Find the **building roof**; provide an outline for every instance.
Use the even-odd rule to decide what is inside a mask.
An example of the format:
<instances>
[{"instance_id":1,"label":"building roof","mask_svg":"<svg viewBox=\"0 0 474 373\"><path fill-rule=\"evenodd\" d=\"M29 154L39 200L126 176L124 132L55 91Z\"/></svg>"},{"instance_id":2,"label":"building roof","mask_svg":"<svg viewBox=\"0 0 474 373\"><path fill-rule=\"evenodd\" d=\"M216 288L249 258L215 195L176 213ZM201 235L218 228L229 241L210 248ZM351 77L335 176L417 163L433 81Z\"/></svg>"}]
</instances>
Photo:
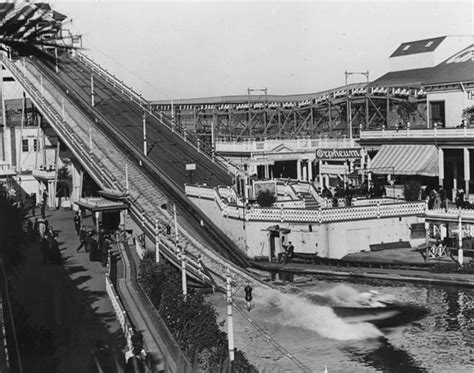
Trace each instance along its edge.
<instances>
[{"instance_id":1,"label":"building roof","mask_svg":"<svg viewBox=\"0 0 474 373\"><path fill-rule=\"evenodd\" d=\"M420 68L418 69L404 70L400 71L390 72L385 74L371 83L370 86L382 86L386 87L395 86L410 87L417 88L423 85L423 84L430 76L432 72L433 68Z\"/></svg>"},{"instance_id":2,"label":"building roof","mask_svg":"<svg viewBox=\"0 0 474 373\"><path fill-rule=\"evenodd\" d=\"M425 85L430 85L447 83L470 82L474 82L474 43L434 67L424 82Z\"/></svg>"},{"instance_id":3,"label":"building roof","mask_svg":"<svg viewBox=\"0 0 474 373\"><path fill-rule=\"evenodd\" d=\"M402 43L392 54L390 58L403 56L430 52L434 51L442 42L446 37L446 36L439 37L420 40Z\"/></svg>"},{"instance_id":4,"label":"building roof","mask_svg":"<svg viewBox=\"0 0 474 373\"><path fill-rule=\"evenodd\" d=\"M465 82L470 82L474 81L474 43L466 48L460 51L434 67L406 70L391 72L387 73L371 83L371 86L404 86L417 87L429 85Z\"/></svg>"}]
</instances>

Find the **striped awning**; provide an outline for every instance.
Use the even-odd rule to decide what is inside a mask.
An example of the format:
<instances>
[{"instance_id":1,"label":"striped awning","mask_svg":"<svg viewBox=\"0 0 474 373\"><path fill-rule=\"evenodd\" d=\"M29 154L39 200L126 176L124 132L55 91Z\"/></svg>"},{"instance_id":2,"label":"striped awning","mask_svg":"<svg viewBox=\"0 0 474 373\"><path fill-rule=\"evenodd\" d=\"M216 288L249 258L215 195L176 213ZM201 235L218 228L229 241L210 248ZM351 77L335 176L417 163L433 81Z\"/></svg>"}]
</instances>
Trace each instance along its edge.
<instances>
[{"instance_id":1,"label":"striped awning","mask_svg":"<svg viewBox=\"0 0 474 373\"><path fill-rule=\"evenodd\" d=\"M436 177L439 173L438 164L438 148L434 145L383 145L371 162L369 170L375 173L382 174L409 175L416 175Z\"/></svg>"}]
</instances>

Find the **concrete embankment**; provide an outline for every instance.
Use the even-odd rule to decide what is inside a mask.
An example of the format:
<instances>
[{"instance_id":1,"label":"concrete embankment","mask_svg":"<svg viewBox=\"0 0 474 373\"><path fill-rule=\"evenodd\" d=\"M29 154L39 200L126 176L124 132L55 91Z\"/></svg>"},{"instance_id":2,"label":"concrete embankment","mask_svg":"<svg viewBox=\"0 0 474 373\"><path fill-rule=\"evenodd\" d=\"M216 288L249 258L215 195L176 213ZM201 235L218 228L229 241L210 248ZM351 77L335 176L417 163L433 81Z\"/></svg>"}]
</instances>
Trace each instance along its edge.
<instances>
[{"instance_id":1,"label":"concrete embankment","mask_svg":"<svg viewBox=\"0 0 474 373\"><path fill-rule=\"evenodd\" d=\"M346 279L349 281L352 279L366 279L396 281L419 283L426 283L440 285L467 286L474 287L474 275L459 273L436 273L425 270L389 269L380 268L336 267L320 265L294 263L282 264L262 262L253 262L252 266L257 269L275 273L286 274L314 276L326 276L330 278Z\"/></svg>"}]
</instances>

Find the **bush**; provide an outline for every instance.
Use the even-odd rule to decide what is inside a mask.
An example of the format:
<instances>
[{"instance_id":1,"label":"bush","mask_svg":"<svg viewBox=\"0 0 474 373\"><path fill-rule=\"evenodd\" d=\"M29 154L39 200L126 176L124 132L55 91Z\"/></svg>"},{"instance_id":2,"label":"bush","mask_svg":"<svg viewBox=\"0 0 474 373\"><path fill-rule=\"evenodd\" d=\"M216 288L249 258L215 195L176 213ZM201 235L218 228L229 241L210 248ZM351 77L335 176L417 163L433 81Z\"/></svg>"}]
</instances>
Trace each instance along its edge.
<instances>
[{"instance_id":1,"label":"bush","mask_svg":"<svg viewBox=\"0 0 474 373\"><path fill-rule=\"evenodd\" d=\"M0 255L5 267L5 270L9 273L13 272L17 266L24 261L23 248L24 239L26 235L22 228L26 220L25 215L25 211L14 205L14 200L7 198L3 193L0 197Z\"/></svg>"},{"instance_id":2,"label":"bush","mask_svg":"<svg viewBox=\"0 0 474 373\"><path fill-rule=\"evenodd\" d=\"M407 201L418 201L420 198L421 186L419 181L415 180L411 180L407 183L405 183L404 188L404 196Z\"/></svg>"},{"instance_id":3,"label":"bush","mask_svg":"<svg viewBox=\"0 0 474 373\"><path fill-rule=\"evenodd\" d=\"M257 203L262 207L270 207L275 203L276 199L274 193L269 190L263 190L258 193L257 198Z\"/></svg>"},{"instance_id":4,"label":"bush","mask_svg":"<svg viewBox=\"0 0 474 373\"><path fill-rule=\"evenodd\" d=\"M227 355L227 338L225 333L220 330L217 320L217 314L212 305L205 300L202 294L190 291L185 302L181 292L181 275L179 270L167 263L155 263L155 257L153 253L147 253L140 264L140 282L164 321L176 340L181 349L187 353L189 357L197 357L197 363L202 370L212 372L217 371L221 372L228 362ZM257 372L256 368L251 365L241 351L236 350L235 358L232 372Z\"/></svg>"},{"instance_id":5,"label":"bush","mask_svg":"<svg viewBox=\"0 0 474 373\"><path fill-rule=\"evenodd\" d=\"M467 122L465 123L470 124L474 123L474 105L464 109L462 113L462 118Z\"/></svg>"}]
</instances>

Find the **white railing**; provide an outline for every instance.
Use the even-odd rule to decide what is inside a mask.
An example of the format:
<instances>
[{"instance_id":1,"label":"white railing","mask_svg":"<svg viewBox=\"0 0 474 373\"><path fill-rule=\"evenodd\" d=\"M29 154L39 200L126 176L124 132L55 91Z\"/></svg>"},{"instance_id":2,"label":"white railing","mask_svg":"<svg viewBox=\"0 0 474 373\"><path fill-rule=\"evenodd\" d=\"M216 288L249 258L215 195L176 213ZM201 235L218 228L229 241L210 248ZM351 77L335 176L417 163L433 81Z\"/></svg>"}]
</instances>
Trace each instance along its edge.
<instances>
[{"instance_id":1,"label":"white railing","mask_svg":"<svg viewBox=\"0 0 474 373\"><path fill-rule=\"evenodd\" d=\"M421 138L425 139L432 138L466 138L464 137L474 138L474 128L470 127L464 127L458 128L452 127L454 128L443 128L417 129L408 129L408 128L399 130L391 129L384 129L373 131L361 131L360 136L360 140L371 139L381 139L404 138L408 137L413 138Z\"/></svg>"},{"instance_id":2,"label":"white railing","mask_svg":"<svg viewBox=\"0 0 474 373\"><path fill-rule=\"evenodd\" d=\"M137 236L135 239L135 247L137 254L141 261L144 258L145 254L145 248L142 248L140 241L138 238Z\"/></svg>"},{"instance_id":3,"label":"white railing","mask_svg":"<svg viewBox=\"0 0 474 373\"><path fill-rule=\"evenodd\" d=\"M394 199L390 198L353 198L352 201L352 205L355 206L378 205L379 204L392 204L394 203Z\"/></svg>"},{"instance_id":4,"label":"white railing","mask_svg":"<svg viewBox=\"0 0 474 373\"><path fill-rule=\"evenodd\" d=\"M186 195L189 195L194 197L211 199L215 199L215 192L214 188L206 187L208 186L192 185L186 185L185 187L185 191Z\"/></svg>"},{"instance_id":5,"label":"white railing","mask_svg":"<svg viewBox=\"0 0 474 373\"><path fill-rule=\"evenodd\" d=\"M52 106L25 75L17 65L1 54L0 58L16 79L28 93L35 106L39 108L42 113L67 145L77 157L86 160L83 164L88 173L94 176L99 176L96 180L100 185L105 186L105 177L107 173L100 164L98 164L91 153L87 151L87 148L74 132L67 125L59 111ZM23 71L27 72L23 63Z\"/></svg>"},{"instance_id":6,"label":"white railing","mask_svg":"<svg viewBox=\"0 0 474 373\"><path fill-rule=\"evenodd\" d=\"M426 215L428 217L432 217L430 218L437 217L444 218L457 219L460 214L462 219L474 219L474 210L468 209L448 209L447 211L444 209L430 209L432 210L427 210Z\"/></svg>"},{"instance_id":7,"label":"white railing","mask_svg":"<svg viewBox=\"0 0 474 373\"><path fill-rule=\"evenodd\" d=\"M106 291L111 302L117 319L119 323L126 339L128 342L133 334L133 329L128 320L127 314L125 308L121 304L120 299L116 291L113 286L108 274L106 274L105 279L106 287Z\"/></svg>"},{"instance_id":8,"label":"white railing","mask_svg":"<svg viewBox=\"0 0 474 373\"><path fill-rule=\"evenodd\" d=\"M284 143L287 146L296 150L304 150L313 151L320 148L349 148L358 146L353 139L345 138L339 139L320 138L316 139L290 139L280 140L272 139L261 141L252 140L242 141L230 141L216 140L216 152L254 152L271 151Z\"/></svg>"},{"instance_id":9,"label":"white railing","mask_svg":"<svg viewBox=\"0 0 474 373\"><path fill-rule=\"evenodd\" d=\"M15 167L10 164L5 163L1 163L3 164L0 164L0 175L9 175L14 174L17 172Z\"/></svg>"},{"instance_id":10,"label":"white railing","mask_svg":"<svg viewBox=\"0 0 474 373\"><path fill-rule=\"evenodd\" d=\"M317 222L346 221L362 219L372 219L386 217L407 216L424 214L426 206L425 202L409 202L405 203L399 203L386 205L364 206L359 206L335 208L329 208L317 210L279 209L259 209L255 208L246 213L246 220L267 221L307 222Z\"/></svg>"},{"instance_id":11,"label":"white railing","mask_svg":"<svg viewBox=\"0 0 474 373\"><path fill-rule=\"evenodd\" d=\"M54 179L56 174L56 171L50 171L35 169L32 170L32 174L35 178L36 177L44 179Z\"/></svg>"},{"instance_id":12,"label":"white railing","mask_svg":"<svg viewBox=\"0 0 474 373\"><path fill-rule=\"evenodd\" d=\"M229 172L234 173L238 171L238 167L228 160L222 157L211 154L213 149L204 149L203 143L202 145L199 139L188 133L187 133L185 128L179 126L173 119L168 117L161 112L156 115L149 101L145 100L142 96L111 73L99 65L94 61L82 53L78 52L76 55L79 61L90 68L99 76L104 78L108 83L109 79L112 85L117 88L133 102L137 103L147 114L178 135L182 140L190 145L196 150L218 166L229 171Z\"/></svg>"},{"instance_id":13,"label":"white railing","mask_svg":"<svg viewBox=\"0 0 474 373\"><path fill-rule=\"evenodd\" d=\"M322 208L318 210L306 210L303 205L301 208L281 208L282 204L280 201L280 207L270 208L264 208L252 207L243 211L243 206L230 206L222 199L217 191L211 188L207 188L209 197L213 194L212 200L214 200L222 211L223 216L240 219L244 217L248 221L262 221L315 222L346 221L362 219L372 219L384 217L409 216L425 214L426 208L426 202L393 202L394 200L388 199L360 200L358 205L348 207L328 208ZM197 198L202 191L203 187L186 186L186 195Z\"/></svg>"}]
</instances>

